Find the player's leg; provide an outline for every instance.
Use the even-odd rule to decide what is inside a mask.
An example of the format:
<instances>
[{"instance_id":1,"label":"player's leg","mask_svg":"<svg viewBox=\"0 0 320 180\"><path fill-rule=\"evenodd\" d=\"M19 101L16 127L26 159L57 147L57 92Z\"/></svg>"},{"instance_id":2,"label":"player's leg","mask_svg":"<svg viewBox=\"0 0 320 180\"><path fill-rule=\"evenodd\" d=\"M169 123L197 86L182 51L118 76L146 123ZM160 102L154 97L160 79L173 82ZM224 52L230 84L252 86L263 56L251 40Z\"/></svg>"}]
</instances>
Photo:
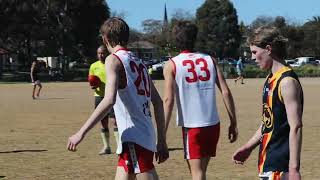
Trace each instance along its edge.
<instances>
[{"instance_id":1,"label":"player's leg","mask_svg":"<svg viewBox=\"0 0 320 180\"><path fill-rule=\"evenodd\" d=\"M239 80L240 80L242 75L240 69L235 70L237 71L237 73L238 77L234 80L235 82L235 83Z\"/></svg>"},{"instance_id":2,"label":"player's leg","mask_svg":"<svg viewBox=\"0 0 320 180\"><path fill-rule=\"evenodd\" d=\"M115 180L134 180L136 179L135 174L130 174L125 171L124 167L118 166L116 171Z\"/></svg>"},{"instance_id":3,"label":"player's leg","mask_svg":"<svg viewBox=\"0 0 320 180\"><path fill-rule=\"evenodd\" d=\"M123 167L119 167L118 165L116 173L115 180L159 180L159 178L155 169L154 167L151 171L150 169L150 171L138 174L131 174L127 173Z\"/></svg>"},{"instance_id":4,"label":"player's leg","mask_svg":"<svg viewBox=\"0 0 320 180\"><path fill-rule=\"evenodd\" d=\"M117 147L119 143L119 135L117 125L115 116L113 107L108 114L109 120L109 121L113 126L113 131L116 142Z\"/></svg>"},{"instance_id":5,"label":"player's leg","mask_svg":"<svg viewBox=\"0 0 320 180\"><path fill-rule=\"evenodd\" d=\"M32 98L35 99L35 97L36 85L34 83L33 85Z\"/></svg>"},{"instance_id":6,"label":"player's leg","mask_svg":"<svg viewBox=\"0 0 320 180\"><path fill-rule=\"evenodd\" d=\"M220 123L212 126L196 128L182 128L185 159L187 159L188 166L192 176L192 179L197 179L201 180L206 179L206 173L207 167L211 157L214 157L216 154L216 147L218 142L220 131Z\"/></svg>"},{"instance_id":7,"label":"player's leg","mask_svg":"<svg viewBox=\"0 0 320 180\"><path fill-rule=\"evenodd\" d=\"M136 174L136 176L137 180L159 180L159 178L155 169L154 167L153 169L147 172L142 173L138 174Z\"/></svg>"},{"instance_id":8,"label":"player's leg","mask_svg":"<svg viewBox=\"0 0 320 180\"><path fill-rule=\"evenodd\" d=\"M244 84L244 79L243 75L240 76L241 82L241 84Z\"/></svg>"},{"instance_id":9,"label":"player's leg","mask_svg":"<svg viewBox=\"0 0 320 180\"><path fill-rule=\"evenodd\" d=\"M101 131L101 136L103 143L103 147L99 153L99 155L107 154L111 154L110 139L110 134L108 126L108 117L106 117L102 120L101 121L102 128Z\"/></svg>"},{"instance_id":10,"label":"player's leg","mask_svg":"<svg viewBox=\"0 0 320 180\"><path fill-rule=\"evenodd\" d=\"M192 175L192 179L195 180L205 180L206 178L206 172L208 164L210 160L210 157L206 157L208 158L193 159L187 160L190 170L190 171Z\"/></svg>"},{"instance_id":11,"label":"player's leg","mask_svg":"<svg viewBox=\"0 0 320 180\"><path fill-rule=\"evenodd\" d=\"M39 97L40 96L41 88L42 90L42 85L40 81L38 80L37 84L39 87L39 89L38 89L36 97Z\"/></svg>"},{"instance_id":12,"label":"player's leg","mask_svg":"<svg viewBox=\"0 0 320 180\"><path fill-rule=\"evenodd\" d=\"M110 154L111 154L110 142L110 138L108 124L108 118L107 116L102 120L101 121L101 126L102 126L100 134L102 139L103 145L103 147L99 153L99 155ZM94 101L95 109L98 106L101 101L102 101L103 97L97 96L95 96L95 103Z\"/></svg>"},{"instance_id":13,"label":"player's leg","mask_svg":"<svg viewBox=\"0 0 320 180\"><path fill-rule=\"evenodd\" d=\"M153 152L142 147L134 143L124 143L123 146L123 150L121 154L119 155L119 159L118 166L123 168L123 169L128 175L125 174L124 173L120 168L119 170L118 177L124 176L127 177L130 175L135 175L135 177L139 180L143 179L150 180L158 180L158 176L154 167L153 162L154 152Z\"/></svg>"},{"instance_id":14,"label":"player's leg","mask_svg":"<svg viewBox=\"0 0 320 180\"><path fill-rule=\"evenodd\" d=\"M239 79L239 77L238 77L234 80L235 84Z\"/></svg>"}]
</instances>

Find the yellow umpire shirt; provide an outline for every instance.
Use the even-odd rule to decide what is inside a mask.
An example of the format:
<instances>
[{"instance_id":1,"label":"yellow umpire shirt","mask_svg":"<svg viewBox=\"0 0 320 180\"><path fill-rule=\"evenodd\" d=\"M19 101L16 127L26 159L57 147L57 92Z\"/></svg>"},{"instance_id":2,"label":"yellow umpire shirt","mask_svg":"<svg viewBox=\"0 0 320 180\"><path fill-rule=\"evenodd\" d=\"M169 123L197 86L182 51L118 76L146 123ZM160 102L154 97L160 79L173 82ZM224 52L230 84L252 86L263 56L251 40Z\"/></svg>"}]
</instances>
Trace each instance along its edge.
<instances>
[{"instance_id":1,"label":"yellow umpire shirt","mask_svg":"<svg viewBox=\"0 0 320 180\"><path fill-rule=\"evenodd\" d=\"M100 86L97 88L95 90L94 96L97 96L104 97L105 91L106 76L105 75L105 64L104 64L99 60L92 64L91 65L89 71L89 75L94 75L98 77L99 77L100 81L102 82Z\"/></svg>"}]
</instances>

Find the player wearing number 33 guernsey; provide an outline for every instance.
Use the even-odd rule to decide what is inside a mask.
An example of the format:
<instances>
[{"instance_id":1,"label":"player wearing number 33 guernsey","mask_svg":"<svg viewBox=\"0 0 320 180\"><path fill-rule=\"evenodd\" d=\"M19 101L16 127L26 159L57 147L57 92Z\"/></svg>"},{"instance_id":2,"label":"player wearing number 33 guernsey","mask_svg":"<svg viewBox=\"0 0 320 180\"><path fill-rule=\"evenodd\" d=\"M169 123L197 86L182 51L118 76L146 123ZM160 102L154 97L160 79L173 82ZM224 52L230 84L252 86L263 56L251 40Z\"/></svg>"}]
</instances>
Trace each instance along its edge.
<instances>
[{"instance_id":1,"label":"player wearing number 33 guernsey","mask_svg":"<svg viewBox=\"0 0 320 180\"><path fill-rule=\"evenodd\" d=\"M180 21L173 28L173 35L176 47L181 50L180 54L174 57L167 62L164 68L165 86L164 104L166 124L166 130L168 129L173 107L174 99L176 96L177 108L177 124L182 127L184 150L184 154L191 172L192 179L206 179L206 171L210 158L216 156L216 147L218 142L220 131L220 122L216 105L216 96L215 85L217 85L223 96L224 101L230 118L229 135L230 142L234 142L237 138L238 133L233 98L224 78L216 64L216 60L209 55L203 53L195 52L193 47L197 36L197 27L189 21Z\"/></svg>"},{"instance_id":2,"label":"player wearing number 33 guernsey","mask_svg":"<svg viewBox=\"0 0 320 180\"><path fill-rule=\"evenodd\" d=\"M77 146L86 134L96 123L102 119L105 115L113 106L114 108L119 134L119 141L117 152L119 155L118 165L115 179L147 179L149 180L158 179L153 163L153 159L154 155L159 164L163 162L169 157L165 135L165 123L163 105L162 101L148 74L147 69L140 59L139 59L132 53L125 48L129 38L129 28L125 21L120 18L113 17L104 22L100 30L102 35L102 39L110 54L106 59L106 75L108 78L106 85L105 96L87 121L78 132L69 138L68 147L69 151L75 151ZM150 107L151 102L154 108L156 125L157 125L157 137L152 122Z\"/></svg>"}]
</instances>

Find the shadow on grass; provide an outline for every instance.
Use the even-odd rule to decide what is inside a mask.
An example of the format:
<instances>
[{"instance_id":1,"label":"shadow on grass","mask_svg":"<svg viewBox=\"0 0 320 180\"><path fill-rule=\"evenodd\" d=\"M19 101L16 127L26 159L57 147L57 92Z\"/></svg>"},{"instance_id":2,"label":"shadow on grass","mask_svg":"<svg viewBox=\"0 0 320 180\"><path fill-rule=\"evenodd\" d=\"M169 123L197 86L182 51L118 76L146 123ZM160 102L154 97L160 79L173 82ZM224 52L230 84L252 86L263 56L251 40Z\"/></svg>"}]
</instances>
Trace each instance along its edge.
<instances>
[{"instance_id":1,"label":"shadow on grass","mask_svg":"<svg viewBox=\"0 0 320 180\"><path fill-rule=\"evenodd\" d=\"M183 150L183 148L168 148L168 151L178 151Z\"/></svg>"},{"instance_id":2,"label":"shadow on grass","mask_svg":"<svg viewBox=\"0 0 320 180\"><path fill-rule=\"evenodd\" d=\"M14 150L12 151L0 151L0 154L13 153L29 152L44 152L49 150Z\"/></svg>"},{"instance_id":3,"label":"shadow on grass","mask_svg":"<svg viewBox=\"0 0 320 180\"><path fill-rule=\"evenodd\" d=\"M60 97L52 98L48 98L42 97L44 98L41 97L39 98L33 99L36 100L69 100L72 98L58 98Z\"/></svg>"}]
</instances>

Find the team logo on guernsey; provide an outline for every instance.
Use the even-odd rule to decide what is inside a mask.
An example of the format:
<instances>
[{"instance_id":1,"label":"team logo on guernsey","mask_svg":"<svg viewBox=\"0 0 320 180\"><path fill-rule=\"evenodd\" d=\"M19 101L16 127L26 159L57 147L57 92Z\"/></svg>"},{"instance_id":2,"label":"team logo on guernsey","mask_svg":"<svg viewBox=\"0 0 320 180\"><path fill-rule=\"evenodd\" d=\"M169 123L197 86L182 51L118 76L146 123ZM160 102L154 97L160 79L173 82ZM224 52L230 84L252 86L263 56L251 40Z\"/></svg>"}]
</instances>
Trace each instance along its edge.
<instances>
[{"instance_id":1,"label":"team logo on guernsey","mask_svg":"<svg viewBox=\"0 0 320 180\"><path fill-rule=\"evenodd\" d=\"M268 96L272 96L273 91L267 87L265 87L263 92L264 96L266 93Z\"/></svg>"},{"instance_id":2,"label":"team logo on guernsey","mask_svg":"<svg viewBox=\"0 0 320 180\"><path fill-rule=\"evenodd\" d=\"M272 111L270 107L266 104L264 102L263 106L263 110L262 121L264 125L264 129L268 130L272 130L273 124L273 120Z\"/></svg>"},{"instance_id":3,"label":"team logo on guernsey","mask_svg":"<svg viewBox=\"0 0 320 180\"><path fill-rule=\"evenodd\" d=\"M264 94L268 93L269 89L268 87L264 87L263 91L263 95L266 95Z\"/></svg>"},{"instance_id":4,"label":"team logo on guernsey","mask_svg":"<svg viewBox=\"0 0 320 180\"><path fill-rule=\"evenodd\" d=\"M148 101L146 101L143 105L143 112L145 116L151 117L151 115L150 106Z\"/></svg>"}]
</instances>

